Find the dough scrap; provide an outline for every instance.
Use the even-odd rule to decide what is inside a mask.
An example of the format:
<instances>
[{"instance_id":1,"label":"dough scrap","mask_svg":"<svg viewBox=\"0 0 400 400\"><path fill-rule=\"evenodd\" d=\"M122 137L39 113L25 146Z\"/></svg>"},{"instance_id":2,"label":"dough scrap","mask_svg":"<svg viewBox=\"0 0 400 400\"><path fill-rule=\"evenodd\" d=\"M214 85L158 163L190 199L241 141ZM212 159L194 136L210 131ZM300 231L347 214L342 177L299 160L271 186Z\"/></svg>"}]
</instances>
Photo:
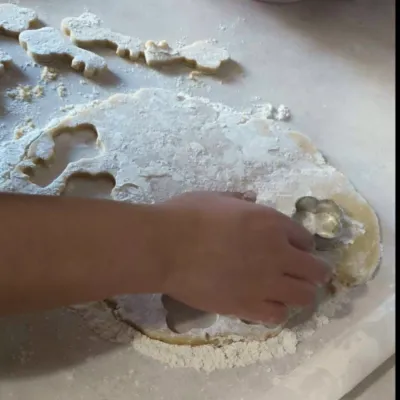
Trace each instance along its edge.
<instances>
[{"instance_id":1,"label":"dough scrap","mask_svg":"<svg viewBox=\"0 0 400 400\"><path fill-rule=\"evenodd\" d=\"M62 20L61 27L64 33L68 35L73 43L80 47L90 46L95 44L108 46L110 44L116 48L116 54L121 57L129 56L129 59L133 61L138 60L143 53L144 47L143 43L140 39L114 32L107 28L102 27L102 22L95 14L89 13L84 13L78 17L70 17Z\"/></svg>"},{"instance_id":2,"label":"dough scrap","mask_svg":"<svg viewBox=\"0 0 400 400\"><path fill-rule=\"evenodd\" d=\"M106 61L101 57L91 52L75 46L67 41L62 35L60 31L50 27L45 27L40 29L25 31L20 34L19 39L21 45L34 60L38 62L44 62L49 61L55 58L61 59L67 55L71 60L71 67L78 71L83 71L85 77L90 78L107 69Z\"/></svg>"},{"instance_id":3,"label":"dough scrap","mask_svg":"<svg viewBox=\"0 0 400 400\"><path fill-rule=\"evenodd\" d=\"M31 28L38 20L38 16L35 11L27 8L20 7L14 4L9 4L0 4L0 33L11 36L16 37L22 32Z\"/></svg>"},{"instance_id":4,"label":"dough scrap","mask_svg":"<svg viewBox=\"0 0 400 400\"><path fill-rule=\"evenodd\" d=\"M85 47L95 45L111 45L116 48L116 54L121 57L127 57L134 62L144 55L147 64L152 67L159 67L167 64L185 62L201 71L209 73L215 73L220 67L222 63L230 59L230 55L226 49L220 48L206 41L199 41L179 49L172 49L165 40L158 43L149 40L145 45L140 39L114 32L111 30L102 26L103 22L95 15L91 13L84 13L78 17L72 17L66 18L62 21L61 26L62 30L70 37L72 42L78 46Z\"/></svg>"},{"instance_id":5,"label":"dough scrap","mask_svg":"<svg viewBox=\"0 0 400 400\"><path fill-rule=\"evenodd\" d=\"M10 55L0 50L0 77L4 74L6 67L7 67L12 63L12 59Z\"/></svg>"},{"instance_id":6,"label":"dough scrap","mask_svg":"<svg viewBox=\"0 0 400 400\"><path fill-rule=\"evenodd\" d=\"M219 48L206 41L197 41L190 45L181 48L177 50L170 47L166 41L162 41L158 43L149 40L145 45L144 53L146 62L150 67L159 67L165 65L182 62L184 62L196 69L205 73L214 73L220 68L222 64L230 59L230 56L227 50L223 48Z\"/></svg>"},{"instance_id":7,"label":"dough scrap","mask_svg":"<svg viewBox=\"0 0 400 400\"><path fill-rule=\"evenodd\" d=\"M275 130L270 120L237 111L220 104L212 103L205 99L161 89L143 89L131 94L117 94L106 100L77 108L68 115L50 122L44 129L30 132L18 141L5 145L3 153L0 146L0 174L0 189L38 194L61 195L70 176L79 173L95 175L109 173L115 178L115 186L110 196L117 200L138 203L159 202L189 190L253 191L258 194L257 202L271 206L288 215L293 215L295 201L302 196L332 199L345 210L349 226L348 235L336 250L318 254L334 264L338 283L349 286L363 284L373 276L381 259L380 232L377 216L367 202L354 188L345 176L327 163L308 138L298 133ZM272 329L259 325L248 325L235 318L219 315L214 325L204 329L193 329L183 334L172 333L166 323L166 312L159 294L119 296L110 300L114 313L120 320L127 321L148 337L171 343L186 344L241 340L262 340L278 334L283 327ZM54 155L54 136L64 130L75 130L89 125L95 127L98 135L98 144L101 149L96 157L83 159L70 163L60 175L45 188L33 184L24 171L29 168L34 170L37 163L49 162Z\"/></svg>"}]
</instances>

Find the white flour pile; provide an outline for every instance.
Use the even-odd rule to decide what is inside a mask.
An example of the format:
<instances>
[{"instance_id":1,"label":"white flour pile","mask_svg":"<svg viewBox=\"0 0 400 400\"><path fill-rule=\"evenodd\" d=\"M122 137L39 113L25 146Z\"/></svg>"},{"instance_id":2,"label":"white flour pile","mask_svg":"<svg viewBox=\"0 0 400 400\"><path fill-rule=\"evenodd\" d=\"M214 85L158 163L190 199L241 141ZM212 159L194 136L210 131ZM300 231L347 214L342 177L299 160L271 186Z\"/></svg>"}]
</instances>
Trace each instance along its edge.
<instances>
[{"instance_id":1,"label":"white flour pile","mask_svg":"<svg viewBox=\"0 0 400 400\"><path fill-rule=\"evenodd\" d=\"M351 301L347 290L342 288L335 297L322 305L317 313L307 322L291 330L285 329L276 337L263 341L239 341L219 346L211 345L194 346L184 345L173 345L151 339L122 322L116 320L112 310L104 304L98 303L85 306L77 306L76 310L83 316L90 328L104 339L120 343L131 343L134 349L140 353L175 368L191 368L207 372L211 372L218 369L224 369L247 366L259 362L266 362L281 358L296 353L297 347L301 342L309 338L320 328L329 323L331 318ZM307 356L312 355L312 351L308 349Z\"/></svg>"}]
</instances>

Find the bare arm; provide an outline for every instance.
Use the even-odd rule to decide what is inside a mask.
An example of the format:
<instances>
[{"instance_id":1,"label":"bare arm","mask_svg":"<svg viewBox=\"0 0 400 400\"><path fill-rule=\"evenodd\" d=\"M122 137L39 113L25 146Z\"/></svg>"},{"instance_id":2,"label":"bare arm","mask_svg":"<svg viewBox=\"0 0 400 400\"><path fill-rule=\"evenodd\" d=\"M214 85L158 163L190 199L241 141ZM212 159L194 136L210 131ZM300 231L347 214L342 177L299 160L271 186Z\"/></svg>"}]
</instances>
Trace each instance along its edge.
<instances>
[{"instance_id":1,"label":"bare arm","mask_svg":"<svg viewBox=\"0 0 400 400\"><path fill-rule=\"evenodd\" d=\"M7 194L0 194L0 314L29 311L101 299L118 294L132 292L160 292L163 278L162 264L157 261L157 245L155 232L160 228L156 210L144 205L131 205L108 201Z\"/></svg>"},{"instance_id":2,"label":"bare arm","mask_svg":"<svg viewBox=\"0 0 400 400\"><path fill-rule=\"evenodd\" d=\"M193 307L206 311L237 316L250 321L281 322L287 317L287 306L307 307L315 301L317 285L326 282L330 277L330 273L323 263L312 256L313 238L306 230L286 216L270 208L243 201L243 194L199 192L186 194L156 205L134 205L110 201L4 194L0 195L0 314L32 311L96 300L127 293L165 293Z\"/></svg>"}]
</instances>

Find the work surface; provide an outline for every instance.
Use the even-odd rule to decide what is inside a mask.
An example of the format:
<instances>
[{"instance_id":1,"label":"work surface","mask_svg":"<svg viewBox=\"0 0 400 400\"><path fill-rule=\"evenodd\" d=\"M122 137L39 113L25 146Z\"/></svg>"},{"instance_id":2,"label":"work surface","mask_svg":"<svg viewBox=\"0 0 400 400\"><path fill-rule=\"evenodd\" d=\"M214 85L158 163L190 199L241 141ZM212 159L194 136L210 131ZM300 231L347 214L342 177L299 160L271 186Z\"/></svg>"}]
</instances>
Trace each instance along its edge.
<instances>
[{"instance_id":1,"label":"work surface","mask_svg":"<svg viewBox=\"0 0 400 400\"><path fill-rule=\"evenodd\" d=\"M273 364L219 371L207 375L190 369L171 369L124 346L102 341L89 331L78 316L66 310L0 320L0 400L46 400L83 399L87 400L166 399L232 399L300 399L337 400L394 353L394 181L395 177L394 54L394 0L306 1L289 5L264 4L247 0L149 0L141 2L127 0L101 1L32 0L19 2L24 6L34 7L43 21L50 26L59 27L61 18L80 15L86 8L104 20L105 25L118 31L145 39L166 40L172 43L214 38L229 49L238 65L229 69L221 79L201 78L203 85L186 79L187 74L163 73L136 66L107 52L107 60L113 73L102 85L80 85L80 75L69 72L64 79L69 95L62 99L51 91L31 104L17 106L5 97L5 91L19 84L37 84L40 68L24 67L30 59L14 40L0 37L0 46L12 55L17 66L0 81L1 138L11 138L15 126L30 115L38 126L44 125L52 115L61 115L59 108L68 104L83 103L93 98L106 98L109 94L146 87L159 87L182 90L239 108L264 101L289 106L293 114L291 126L310 136L332 164L347 175L379 214L382 229L384 256L380 273L367 287L355 292L351 310L322 328L300 346L296 354ZM312 357L304 357L309 348L313 351Z\"/></svg>"}]
</instances>

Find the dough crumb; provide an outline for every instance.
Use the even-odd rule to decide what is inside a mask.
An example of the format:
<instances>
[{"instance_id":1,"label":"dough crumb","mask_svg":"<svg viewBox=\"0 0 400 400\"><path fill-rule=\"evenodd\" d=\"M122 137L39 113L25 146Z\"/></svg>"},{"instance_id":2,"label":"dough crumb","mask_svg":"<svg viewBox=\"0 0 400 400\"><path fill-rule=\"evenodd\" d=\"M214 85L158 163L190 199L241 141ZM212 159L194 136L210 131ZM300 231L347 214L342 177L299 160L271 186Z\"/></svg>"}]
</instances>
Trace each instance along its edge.
<instances>
[{"instance_id":1,"label":"dough crumb","mask_svg":"<svg viewBox=\"0 0 400 400\"><path fill-rule=\"evenodd\" d=\"M44 90L42 86L38 85L37 85L33 87L29 85L18 85L16 88L11 90L7 91L7 96L12 99L15 100L27 102L31 102L33 98L38 98L43 96L44 94Z\"/></svg>"},{"instance_id":2,"label":"dough crumb","mask_svg":"<svg viewBox=\"0 0 400 400\"><path fill-rule=\"evenodd\" d=\"M60 98L65 98L68 94L68 92L66 86L62 83L57 86L57 93Z\"/></svg>"},{"instance_id":3,"label":"dough crumb","mask_svg":"<svg viewBox=\"0 0 400 400\"><path fill-rule=\"evenodd\" d=\"M195 71L191 71L188 76L188 79L193 80L198 80L196 79L204 75L204 73L200 71L194 70Z\"/></svg>"},{"instance_id":4,"label":"dough crumb","mask_svg":"<svg viewBox=\"0 0 400 400\"><path fill-rule=\"evenodd\" d=\"M56 69L52 68L50 68L46 66L46 67L43 68L41 74L41 81L47 83L57 80L58 76L59 78L59 73Z\"/></svg>"},{"instance_id":5,"label":"dough crumb","mask_svg":"<svg viewBox=\"0 0 400 400\"><path fill-rule=\"evenodd\" d=\"M290 118L291 120L291 114L290 109L286 106L282 104L278 106L276 114L275 119L279 121L288 121Z\"/></svg>"},{"instance_id":6,"label":"dough crumb","mask_svg":"<svg viewBox=\"0 0 400 400\"><path fill-rule=\"evenodd\" d=\"M14 131L14 135L15 139L19 139L23 136L28 132L32 130L36 127L34 123L32 118L27 118L23 123L18 125L15 129Z\"/></svg>"},{"instance_id":7,"label":"dough crumb","mask_svg":"<svg viewBox=\"0 0 400 400\"><path fill-rule=\"evenodd\" d=\"M2 76L4 74L5 68L9 66L12 62L12 59L10 55L0 50L0 76Z\"/></svg>"}]
</instances>

